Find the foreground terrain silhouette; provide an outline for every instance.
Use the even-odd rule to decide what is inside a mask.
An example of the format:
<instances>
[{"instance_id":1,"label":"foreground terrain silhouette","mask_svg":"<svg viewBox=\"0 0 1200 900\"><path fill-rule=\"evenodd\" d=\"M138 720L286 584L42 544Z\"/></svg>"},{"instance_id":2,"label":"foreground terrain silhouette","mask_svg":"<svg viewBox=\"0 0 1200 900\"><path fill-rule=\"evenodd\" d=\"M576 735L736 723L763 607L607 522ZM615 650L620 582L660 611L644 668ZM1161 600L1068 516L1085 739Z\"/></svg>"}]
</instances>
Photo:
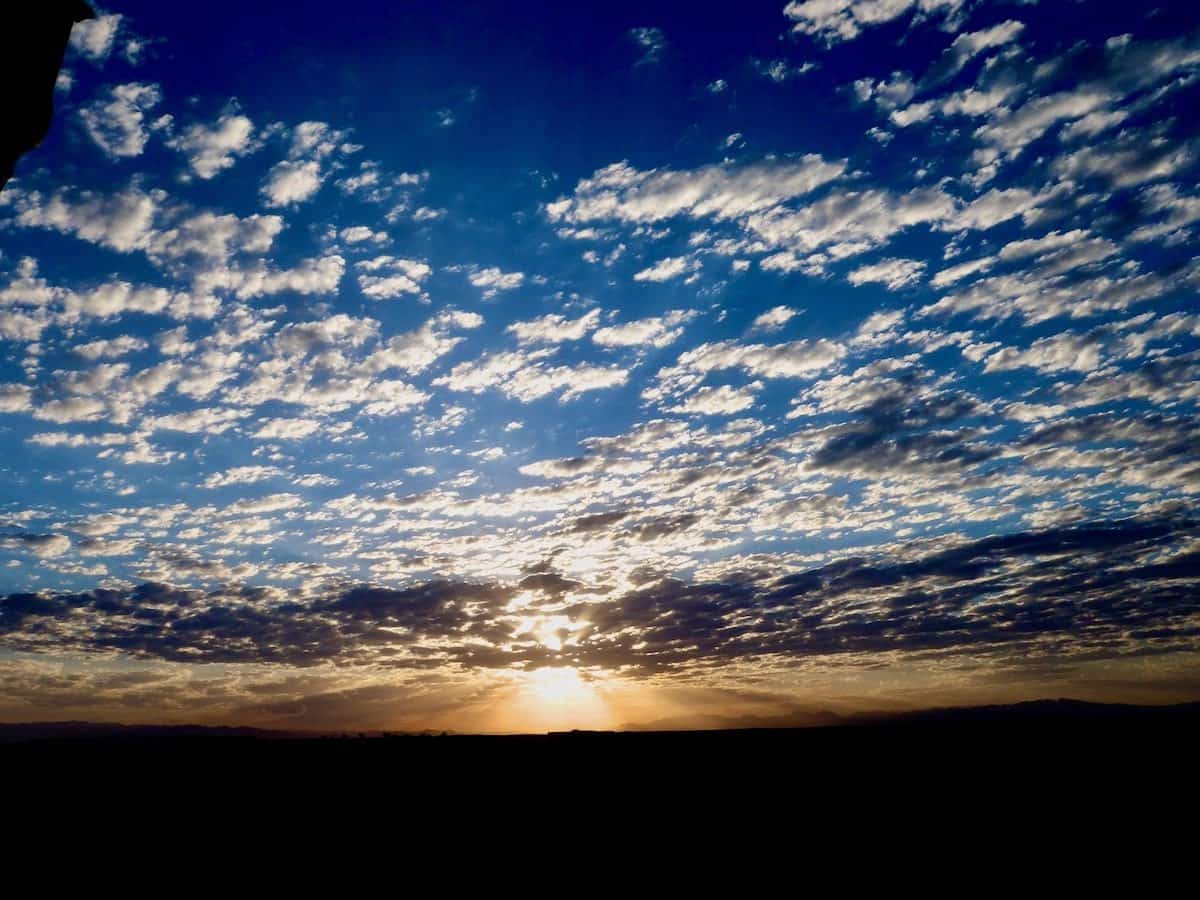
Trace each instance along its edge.
<instances>
[{"instance_id":1,"label":"foreground terrain silhouette","mask_svg":"<svg viewBox=\"0 0 1200 900\"><path fill-rule=\"evenodd\" d=\"M724 778L738 772L809 778L811 791L834 790L823 778L834 775L861 783L991 779L1023 783L1098 784L1152 768L1161 773L1192 768L1200 729L1200 704L1129 706L1057 700L984 707L946 709L891 715L851 717L848 724L824 727L698 731L557 732L525 735L485 735L372 733L348 734L189 726L127 726L74 722L0 725L0 763L7 771L100 772L123 783L186 771L191 786L207 778L220 783L247 778L281 786L298 778L311 788L353 772L356 779L402 779L406 790L430 791L463 773L497 770L540 777L547 773L569 779L574 774L682 777L704 772Z\"/></svg>"},{"instance_id":2,"label":"foreground terrain silhouette","mask_svg":"<svg viewBox=\"0 0 1200 900\"><path fill-rule=\"evenodd\" d=\"M0 32L4 36L0 51L0 76L6 101L3 120L0 124L0 190L9 181L19 158L40 144L48 133L53 115L53 103L56 83L72 28L76 22L94 18L94 11L82 0L31 0L7 4L0 14Z\"/></svg>"},{"instance_id":3,"label":"foreground terrain silhouette","mask_svg":"<svg viewBox=\"0 0 1200 900\"><path fill-rule=\"evenodd\" d=\"M1085 822L1109 836L1153 832L1155 853L1189 857L1146 825L1171 821L1164 809L1187 816L1200 796L1194 775L1200 706L1142 707L1047 701L1012 706L930 711L825 727L677 732L571 732L534 735L316 735L240 728L128 727L82 723L0 726L0 770L4 771L8 819L38 841L67 833L95 838L77 825L91 816L132 847L152 834L174 842L191 828L223 844L259 848L280 842L279 859L294 859L293 834L305 831L322 846L348 832L359 853L374 840L394 848L414 839L449 848L469 836L489 841L498 833L528 843L541 827L586 850L590 846L576 824L608 831L606 840L639 847L638 831L654 836L647 850L686 827L700 827L716 838L733 831L756 843L766 836L808 849L810 840L830 841L848 861L838 869L833 856L819 859L852 879L874 848L908 838L926 844L925 853L945 851L931 836L947 830L987 848L974 821L1004 834L1003 852L1067 854L1073 840L1088 843L1064 822ZM1191 832L1173 828L1180 842Z\"/></svg>"}]
</instances>

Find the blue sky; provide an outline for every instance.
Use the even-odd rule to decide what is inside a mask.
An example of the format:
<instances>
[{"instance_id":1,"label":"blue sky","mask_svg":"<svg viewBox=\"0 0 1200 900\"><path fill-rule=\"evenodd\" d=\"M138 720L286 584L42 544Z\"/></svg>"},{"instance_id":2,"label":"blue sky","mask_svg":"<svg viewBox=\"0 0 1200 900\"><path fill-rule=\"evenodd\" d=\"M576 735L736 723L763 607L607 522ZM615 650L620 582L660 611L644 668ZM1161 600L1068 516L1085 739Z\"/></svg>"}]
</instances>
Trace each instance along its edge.
<instances>
[{"instance_id":1,"label":"blue sky","mask_svg":"<svg viewBox=\"0 0 1200 900\"><path fill-rule=\"evenodd\" d=\"M1200 19L1190 4L838 0L683 8L679 4L403 5L347 3L108 4L75 30L59 86L55 127L0 196L0 717L100 717L379 727L520 728L801 721L812 713L1058 695L1159 701L1196 697L1200 338L1196 109Z\"/></svg>"}]
</instances>

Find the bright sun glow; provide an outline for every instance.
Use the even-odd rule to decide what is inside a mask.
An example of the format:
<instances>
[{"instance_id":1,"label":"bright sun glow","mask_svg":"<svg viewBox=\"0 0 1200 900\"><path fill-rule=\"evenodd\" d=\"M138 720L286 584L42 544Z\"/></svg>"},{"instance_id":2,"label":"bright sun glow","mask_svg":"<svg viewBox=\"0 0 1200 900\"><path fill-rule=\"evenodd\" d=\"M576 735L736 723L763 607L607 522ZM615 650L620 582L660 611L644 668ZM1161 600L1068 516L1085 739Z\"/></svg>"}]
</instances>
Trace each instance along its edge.
<instances>
[{"instance_id":1,"label":"bright sun glow","mask_svg":"<svg viewBox=\"0 0 1200 900\"><path fill-rule=\"evenodd\" d=\"M523 724L522 730L540 731L544 730L605 729L613 727L612 715L608 704L602 694L602 686L586 678L573 667L541 668L524 675L517 713Z\"/></svg>"},{"instance_id":2,"label":"bright sun glow","mask_svg":"<svg viewBox=\"0 0 1200 900\"><path fill-rule=\"evenodd\" d=\"M595 696L594 690L582 680L577 670L570 668L546 668L535 671L530 678L532 688L540 700L550 705L568 704L584 702Z\"/></svg>"}]
</instances>

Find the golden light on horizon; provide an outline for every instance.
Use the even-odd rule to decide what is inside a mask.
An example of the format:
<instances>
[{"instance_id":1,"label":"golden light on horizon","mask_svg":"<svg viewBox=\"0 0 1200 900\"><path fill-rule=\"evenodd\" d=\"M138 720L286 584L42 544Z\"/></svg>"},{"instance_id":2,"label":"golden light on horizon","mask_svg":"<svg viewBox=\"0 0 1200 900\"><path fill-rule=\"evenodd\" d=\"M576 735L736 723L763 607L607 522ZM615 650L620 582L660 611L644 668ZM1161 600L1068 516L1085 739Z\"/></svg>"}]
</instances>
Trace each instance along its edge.
<instances>
[{"instance_id":1,"label":"golden light on horizon","mask_svg":"<svg viewBox=\"0 0 1200 900\"><path fill-rule=\"evenodd\" d=\"M613 713L603 691L603 686L594 678L586 677L573 667L548 667L520 674L517 690L510 707L510 714L517 730L536 732L578 729L605 730L616 726Z\"/></svg>"}]
</instances>

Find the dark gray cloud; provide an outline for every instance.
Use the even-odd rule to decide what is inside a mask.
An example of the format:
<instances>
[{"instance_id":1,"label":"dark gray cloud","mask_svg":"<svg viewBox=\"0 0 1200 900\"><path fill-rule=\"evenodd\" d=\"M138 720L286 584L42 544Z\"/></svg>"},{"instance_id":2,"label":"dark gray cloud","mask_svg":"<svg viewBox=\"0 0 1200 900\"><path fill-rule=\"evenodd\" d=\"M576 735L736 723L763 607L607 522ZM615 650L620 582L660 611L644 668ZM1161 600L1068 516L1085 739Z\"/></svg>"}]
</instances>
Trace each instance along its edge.
<instances>
[{"instance_id":1,"label":"dark gray cloud","mask_svg":"<svg viewBox=\"0 0 1200 900\"><path fill-rule=\"evenodd\" d=\"M663 578L614 597L575 600L560 608L580 628L561 650L550 649L528 634L518 634L506 608L519 589L539 589L557 598L585 587L549 572L530 575L517 587L437 580L401 590L360 584L306 600L275 589L245 588L204 592L148 583L126 590L102 589L76 593L11 594L0 599L0 646L20 650L120 652L135 657L190 662L385 665L419 669L454 663L468 668L560 664L648 670L673 670L765 656L796 658L897 652L988 653L1020 658L1111 656L1197 648L1200 636L1200 525L1189 519L1159 518L1046 529L953 543L929 542L897 547L888 555L850 558L780 577L758 572L705 583Z\"/></svg>"}]
</instances>

